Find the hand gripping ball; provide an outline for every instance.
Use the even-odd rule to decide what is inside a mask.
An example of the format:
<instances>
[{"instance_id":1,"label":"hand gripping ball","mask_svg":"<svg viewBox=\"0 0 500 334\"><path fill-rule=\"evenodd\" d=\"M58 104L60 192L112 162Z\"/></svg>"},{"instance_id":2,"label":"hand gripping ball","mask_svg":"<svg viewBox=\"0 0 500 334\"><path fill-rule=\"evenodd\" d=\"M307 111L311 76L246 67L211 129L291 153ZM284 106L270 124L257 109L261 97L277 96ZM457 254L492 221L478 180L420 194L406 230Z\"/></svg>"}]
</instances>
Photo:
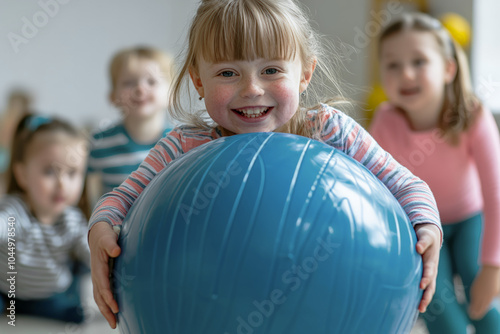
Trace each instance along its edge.
<instances>
[{"instance_id":1,"label":"hand gripping ball","mask_svg":"<svg viewBox=\"0 0 500 334\"><path fill-rule=\"evenodd\" d=\"M115 264L113 284L119 305L119 328L122 333L219 334L256 334L409 333L415 321L420 297L421 259L415 250L415 233L401 207L385 186L363 166L341 152L323 143L300 136L275 133L253 133L221 138L189 151L160 172L136 201L125 220L119 242L123 250Z\"/></svg>"}]
</instances>

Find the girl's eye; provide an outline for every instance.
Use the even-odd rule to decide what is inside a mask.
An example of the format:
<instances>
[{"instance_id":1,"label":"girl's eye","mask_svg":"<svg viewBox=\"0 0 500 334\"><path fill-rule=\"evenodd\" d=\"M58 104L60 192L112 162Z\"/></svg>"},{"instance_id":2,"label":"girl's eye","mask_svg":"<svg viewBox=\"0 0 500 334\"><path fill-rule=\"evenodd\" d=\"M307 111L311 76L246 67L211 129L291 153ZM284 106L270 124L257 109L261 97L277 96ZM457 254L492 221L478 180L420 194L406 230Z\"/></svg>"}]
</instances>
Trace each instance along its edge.
<instances>
[{"instance_id":1,"label":"girl's eye","mask_svg":"<svg viewBox=\"0 0 500 334\"><path fill-rule=\"evenodd\" d=\"M413 64L418 67L423 65L427 62L423 59L417 59L413 61Z\"/></svg>"},{"instance_id":2,"label":"girl's eye","mask_svg":"<svg viewBox=\"0 0 500 334\"><path fill-rule=\"evenodd\" d=\"M224 77L232 77L236 74L232 71L224 71L219 74L220 75Z\"/></svg>"},{"instance_id":3,"label":"girl's eye","mask_svg":"<svg viewBox=\"0 0 500 334\"><path fill-rule=\"evenodd\" d=\"M148 84L152 86L156 85L157 81L154 79L148 79Z\"/></svg>"},{"instance_id":4,"label":"girl's eye","mask_svg":"<svg viewBox=\"0 0 500 334\"><path fill-rule=\"evenodd\" d=\"M47 176L51 176L56 175L56 171L55 169L51 167L48 167L43 170L43 174Z\"/></svg>"},{"instance_id":5,"label":"girl's eye","mask_svg":"<svg viewBox=\"0 0 500 334\"><path fill-rule=\"evenodd\" d=\"M264 73L268 75L274 74L278 73L278 70L275 68L267 68L269 69L265 69Z\"/></svg>"},{"instance_id":6,"label":"girl's eye","mask_svg":"<svg viewBox=\"0 0 500 334\"><path fill-rule=\"evenodd\" d=\"M390 64L389 62L386 66L387 69L390 70L394 70L398 68L399 67L398 63L392 62Z\"/></svg>"},{"instance_id":7,"label":"girl's eye","mask_svg":"<svg viewBox=\"0 0 500 334\"><path fill-rule=\"evenodd\" d=\"M130 87L134 85L135 83L135 81L131 80L126 80L122 82L122 85L126 87Z\"/></svg>"}]
</instances>

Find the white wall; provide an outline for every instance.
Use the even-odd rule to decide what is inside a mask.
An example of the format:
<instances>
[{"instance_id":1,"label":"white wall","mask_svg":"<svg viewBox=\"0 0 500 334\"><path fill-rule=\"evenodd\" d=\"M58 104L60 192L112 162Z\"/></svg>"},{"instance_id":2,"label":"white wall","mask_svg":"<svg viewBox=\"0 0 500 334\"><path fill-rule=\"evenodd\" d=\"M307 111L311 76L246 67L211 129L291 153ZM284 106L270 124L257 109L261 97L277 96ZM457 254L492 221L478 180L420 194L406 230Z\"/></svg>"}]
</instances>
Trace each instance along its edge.
<instances>
[{"instance_id":1,"label":"white wall","mask_svg":"<svg viewBox=\"0 0 500 334\"><path fill-rule=\"evenodd\" d=\"M0 111L5 105L8 92L14 86L22 86L31 89L35 95L36 104L34 109L52 114L62 115L75 123L84 124L95 124L117 118L119 114L107 100L109 89L107 70L109 59L118 49L138 44L154 46L172 54L178 53L182 45L186 28L196 6L196 0L143 0L139 1L107 0L0 0Z\"/></svg>"},{"instance_id":2,"label":"white wall","mask_svg":"<svg viewBox=\"0 0 500 334\"><path fill-rule=\"evenodd\" d=\"M500 31L498 23L499 19L498 14L500 11L500 1L496 0L476 0L474 3L474 21L475 23L473 33L473 48L471 56L472 64L472 76L474 85L476 92L485 104L495 113L500 113L500 63L499 59L500 55Z\"/></svg>"}]
</instances>

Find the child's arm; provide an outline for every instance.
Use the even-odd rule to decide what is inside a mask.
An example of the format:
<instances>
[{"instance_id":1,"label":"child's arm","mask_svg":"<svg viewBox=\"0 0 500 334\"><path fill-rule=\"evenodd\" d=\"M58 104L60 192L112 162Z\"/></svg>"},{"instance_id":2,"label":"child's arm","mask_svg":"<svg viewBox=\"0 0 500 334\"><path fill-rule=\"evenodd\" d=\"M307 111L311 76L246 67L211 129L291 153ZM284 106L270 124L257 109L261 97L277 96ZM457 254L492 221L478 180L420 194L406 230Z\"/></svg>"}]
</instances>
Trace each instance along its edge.
<instances>
[{"instance_id":1,"label":"child's arm","mask_svg":"<svg viewBox=\"0 0 500 334\"><path fill-rule=\"evenodd\" d=\"M117 243L117 234L113 231L113 227L119 227L133 203L155 176L171 161L182 154L181 132L174 129L170 134L160 140L150 152L138 169L134 172L115 190L101 197L90 219L88 241L90 249L91 274L94 288L94 298L101 312L112 328L116 328L116 319L114 314L118 312L118 306L112 295L109 277L109 259L116 257L120 254L120 249Z\"/></svg>"},{"instance_id":2,"label":"child's arm","mask_svg":"<svg viewBox=\"0 0 500 334\"><path fill-rule=\"evenodd\" d=\"M369 133L351 118L341 112L328 107L326 110L321 110L323 119L322 121L321 138L325 143L342 151L362 164L374 174L379 180L383 182L400 204L414 226L418 224L434 224L442 232L438 209L433 194L426 183L414 175L406 168L397 162L389 153L382 149Z\"/></svg>"},{"instance_id":3,"label":"child's arm","mask_svg":"<svg viewBox=\"0 0 500 334\"><path fill-rule=\"evenodd\" d=\"M469 314L472 319L481 319L487 311L492 301L500 291L500 242L499 238L500 230L500 138L495 120L489 110L482 109L478 114L471 128L469 140L469 148L476 164L480 181L483 200L484 223L482 236L481 259L482 267L473 282L470 294Z\"/></svg>"},{"instance_id":4,"label":"child's arm","mask_svg":"<svg viewBox=\"0 0 500 334\"><path fill-rule=\"evenodd\" d=\"M471 288L470 297L469 314L472 319L478 320L482 318L489 309L492 301L497 296L500 291L500 267L495 266L483 265L477 276L475 278Z\"/></svg>"},{"instance_id":5,"label":"child's arm","mask_svg":"<svg viewBox=\"0 0 500 334\"><path fill-rule=\"evenodd\" d=\"M110 284L110 278L109 259L117 257L120 254L121 250L117 243L118 235L108 223L104 222L99 222L94 224L89 233L89 243L91 259L91 273L93 288L94 299L100 311L106 319L112 328L116 328L116 319L115 315L118 311L118 305L113 296Z\"/></svg>"},{"instance_id":6,"label":"child's arm","mask_svg":"<svg viewBox=\"0 0 500 334\"><path fill-rule=\"evenodd\" d=\"M422 255L423 267L423 274L420 286L424 291L419 308L421 312L425 311L435 291L437 272L437 266L439 258L439 251L442 241L442 230L436 203L430 189L425 182L415 176L407 169L401 165L379 146L375 140L355 121L341 112L327 109L324 116L321 137L326 143L342 151L364 165L380 180L384 183L398 201L408 216L412 225L415 229L418 241L416 247L417 252Z\"/></svg>"}]
</instances>

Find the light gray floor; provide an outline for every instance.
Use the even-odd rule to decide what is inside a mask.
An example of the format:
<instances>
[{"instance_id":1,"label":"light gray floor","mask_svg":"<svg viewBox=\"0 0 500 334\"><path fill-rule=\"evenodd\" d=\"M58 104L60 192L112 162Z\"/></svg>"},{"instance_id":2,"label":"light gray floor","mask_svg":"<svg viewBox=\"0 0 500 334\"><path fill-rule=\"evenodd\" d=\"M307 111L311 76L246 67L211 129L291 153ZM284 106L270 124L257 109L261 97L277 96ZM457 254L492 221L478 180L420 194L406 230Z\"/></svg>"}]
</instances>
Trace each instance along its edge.
<instances>
[{"instance_id":1,"label":"light gray floor","mask_svg":"<svg viewBox=\"0 0 500 334\"><path fill-rule=\"evenodd\" d=\"M0 319L0 333L5 334L95 334L119 334L119 329L114 330L109 327L105 319L103 318L94 302L92 294L92 286L89 274L84 280L82 296L82 301L88 320L82 325L78 325L64 323L40 318L20 315L16 316L16 327L8 326L9 319L3 315ZM419 320L410 334L428 334L424 324Z\"/></svg>"},{"instance_id":2,"label":"light gray floor","mask_svg":"<svg viewBox=\"0 0 500 334\"><path fill-rule=\"evenodd\" d=\"M15 327L8 325L9 320L4 314L0 319L0 333L5 334L91 334L118 334L120 331L111 329L104 318L100 313L93 299L92 292L92 287L90 275L87 275L83 281L82 302L88 320L83 325L78 325L50 320L41 318L22 315L16 315Z\"/></svg>"}]
</instances>

